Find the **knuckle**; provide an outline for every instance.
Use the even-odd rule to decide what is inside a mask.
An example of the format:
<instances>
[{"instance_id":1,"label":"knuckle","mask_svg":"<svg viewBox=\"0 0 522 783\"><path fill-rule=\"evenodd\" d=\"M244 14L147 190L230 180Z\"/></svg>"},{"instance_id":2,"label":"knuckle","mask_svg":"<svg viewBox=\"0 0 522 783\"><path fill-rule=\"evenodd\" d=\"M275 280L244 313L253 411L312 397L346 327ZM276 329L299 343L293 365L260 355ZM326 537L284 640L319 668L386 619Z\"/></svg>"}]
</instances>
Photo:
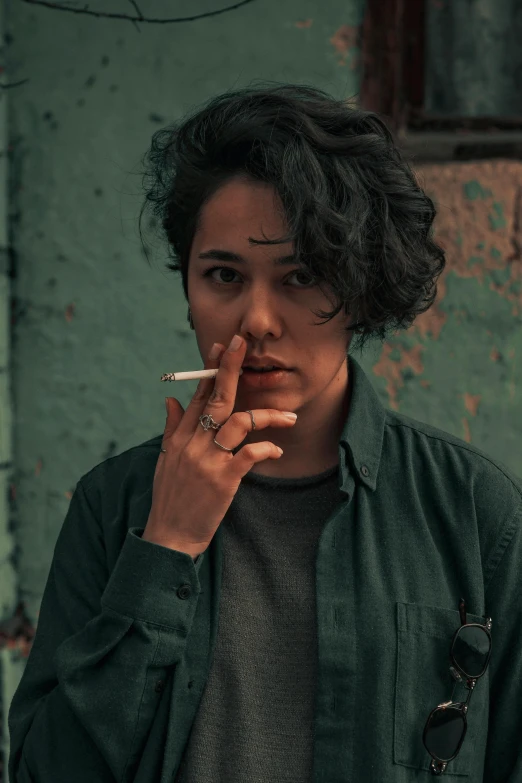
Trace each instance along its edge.
<instances>
[{"instance_id":1,"label":"knuckle","mask_svg":"<svg viewBox=\"0 0 522 783\"><path fill-rule=\"evenodd\" d=\"M240 450L246 458L250 460L254 460L255 458L255 451L254 444L247 444Z\"/></svg>"},{"instance_id":2,"label":"knuckle","mask_svg":"<svg viewBox=\"0 0 522 783\"><path fill-rule=\"evenodd\" d=\"M230 419L233 419L234 424L240 424L244 429L247 425L247 418L250 422L250 415L243 411L237 411L231 415Z\"/></svg>"},{"instance_id":3,"label":"knuckle","mask_svg":"<svg viewBox=\"0 0 522 783\"><path fill-rule=\"evenodd\" d=\"M241 450L247 459L256 460L260 445L260 443L247 443Z\"/></svg>"},{"instance_id":4,"label":"knuckle","mask_svg":"<svg viewBox=\"0 0 522 783\"><path fill-rule=\"evenodd\" d=\"M209 402L215 405L220 405L226 403L226 396L224 392L218 387L214 387L213 391L209 398Z\"/></svg>"},{"instance_id":5,"label":"knuckle","mask_svg":"<svg viewBox=\"0 0 522 783\"><path fill-rule=\"evenodd\" d=\"M207 396L208 392L205 387L205 385L200 382L190 402L192 404L200 402Z\"/></svg>"},{"instance_id":6,"label":"knuckle","mask_svg":"<svg viewBox=\"0 0 522 783\"><path fill-rule=\"evenodd\" d=\"M192 398L190 402L192 404L200 402L204 399L206 395L204 391L198 387Z\"/></svg>"}]
</instances>

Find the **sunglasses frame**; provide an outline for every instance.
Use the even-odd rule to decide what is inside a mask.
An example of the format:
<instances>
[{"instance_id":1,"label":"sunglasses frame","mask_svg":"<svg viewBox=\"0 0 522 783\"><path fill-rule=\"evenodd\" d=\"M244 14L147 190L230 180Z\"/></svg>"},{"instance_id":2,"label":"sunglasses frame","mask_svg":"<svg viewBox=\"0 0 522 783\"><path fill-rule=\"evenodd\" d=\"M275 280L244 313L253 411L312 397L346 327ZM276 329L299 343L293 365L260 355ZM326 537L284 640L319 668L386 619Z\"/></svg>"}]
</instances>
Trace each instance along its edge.
<instances>
[{"instance_id":1,"label":"sunglasses frame","mask_svg":"<svg viewBox=\"0 0 522 783\"><path fill-rule=\"evenodd\" d=\"M456 682L450 700L439 705L430 712L423 731L423 743L431 758L430 770L434 776L441 776L446 769L448 762L454 759L459 753L467 732L467 713L470 700L477 681L485 674L490 660L492 648L491 632L492 622L491 617L487 617L484 624L466 622L465 600L461 598L459 602L459 609L461 625L454 633L450 650L450 673ZM433 717L438 710L454 710L463 716L463 728L462 735L455 753L450 759L441 760L430 751L426 744L426 738ZM456 662L453 651L458 636L464 627L480 627L487 635L489 639L489 650L485 664L481 673L475 676L470 676ZM452 702L456 687L460 682L468 688L468 696L466 702Z\"/></svg>"}]
</instances>

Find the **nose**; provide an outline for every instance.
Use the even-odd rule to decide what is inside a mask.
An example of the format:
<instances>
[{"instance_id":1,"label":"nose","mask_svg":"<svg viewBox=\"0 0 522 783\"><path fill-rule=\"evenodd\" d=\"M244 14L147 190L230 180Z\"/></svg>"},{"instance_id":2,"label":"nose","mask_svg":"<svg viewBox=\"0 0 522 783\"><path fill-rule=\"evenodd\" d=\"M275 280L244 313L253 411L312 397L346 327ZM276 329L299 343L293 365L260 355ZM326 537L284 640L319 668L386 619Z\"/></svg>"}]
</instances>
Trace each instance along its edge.
<instances>
[{"instance_id":1,"label":"nose","mask_svg":"<svg viewBox=\"0 0 522 783\"><path fill-rule=\"evenodd\" d=\"M279 329L279 325L281 308L275 300L273 293L266 292L262 293L253 292L246 301L241 316L241 322L242 332L253 335L258 338L267 332L277 333Z\"/></svg>"}]
</instances>

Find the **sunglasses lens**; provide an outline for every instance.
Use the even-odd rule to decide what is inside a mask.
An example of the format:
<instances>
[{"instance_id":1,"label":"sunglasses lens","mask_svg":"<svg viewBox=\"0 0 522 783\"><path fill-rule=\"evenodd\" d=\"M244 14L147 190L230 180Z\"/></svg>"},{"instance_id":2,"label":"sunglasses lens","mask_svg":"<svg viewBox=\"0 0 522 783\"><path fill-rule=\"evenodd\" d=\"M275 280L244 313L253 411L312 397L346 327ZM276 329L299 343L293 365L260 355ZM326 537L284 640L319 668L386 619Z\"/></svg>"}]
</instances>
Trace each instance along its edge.
<instances>
[{"instance_id":1,"label":"sunglasses lens","mask_svg":"<svg viewBox=\"0 0 522 783\"><path fill-rule=\"evenodd\" d=\"M453 653L455 660L460 668L470 677L478 677L484 672L487 662L490 649L490 639L486 632L481 628L477 626L465 626L460 629L453 646Z\"/></svg>"},{"instance_id":2,"label":"sunglasses lens","mask_svg":"<svg viewBox=\"0 0 522 783\"><path fill-rule=\"evenodd\" d=\"M461 712L454 708L449 707L444 709L440 708L433 713L431 720L425 734L424 743L428 751L442 761L450 760L455 754L465 730L464 718Z\"/></svg>"}]
</instances>

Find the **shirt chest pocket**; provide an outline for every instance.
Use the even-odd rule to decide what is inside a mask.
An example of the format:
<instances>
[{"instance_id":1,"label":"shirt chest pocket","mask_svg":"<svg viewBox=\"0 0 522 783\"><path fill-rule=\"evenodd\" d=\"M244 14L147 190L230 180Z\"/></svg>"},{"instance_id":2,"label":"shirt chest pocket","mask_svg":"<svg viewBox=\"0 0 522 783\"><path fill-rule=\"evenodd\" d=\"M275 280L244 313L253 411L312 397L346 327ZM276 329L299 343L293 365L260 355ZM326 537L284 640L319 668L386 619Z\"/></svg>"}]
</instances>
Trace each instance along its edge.
<instances>
[{"instance_id":1,"label":"shirt chest pocket","mask_svg":"<svg viewBox=\"0 0 522 783\"><path fill-rule=\"evenodd\" d=\"M461 626L459 611L420 604L397 602L397 652L394 723L394 763L416 769L429 771L431 757L424 746L422 739L424 728L430 712L440 704L450 700L455 683L450 673L450 649L454 633ZM447 766L444 776L470 776L477 758L476 742L486 742L489 704L489 670L477 682L470 700L467 718L467 731L459 753ZM453 702L465 702L469 691L463 684L458 684L453 695ZM467 612L467 622L484 624L484 617Z\"/></svg>"}]
</instances>

